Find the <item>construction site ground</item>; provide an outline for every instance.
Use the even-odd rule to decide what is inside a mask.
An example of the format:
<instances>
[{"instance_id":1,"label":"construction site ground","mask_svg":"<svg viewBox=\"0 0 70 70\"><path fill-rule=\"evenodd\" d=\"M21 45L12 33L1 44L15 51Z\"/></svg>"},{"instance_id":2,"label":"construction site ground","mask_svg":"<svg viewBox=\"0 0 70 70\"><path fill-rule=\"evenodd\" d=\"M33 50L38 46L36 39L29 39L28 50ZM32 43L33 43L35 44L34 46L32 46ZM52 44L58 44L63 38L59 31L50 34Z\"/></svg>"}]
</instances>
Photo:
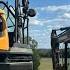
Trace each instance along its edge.
<instances>
[{"instance_id":1,"label":"construction site ground","mask_svg":"<svg viewBox=\"0 0 70 70\"><path fill-rule=\"evenodd\" d=\"M40 63L39 70L53 70L52 67L52 59L50 58L41 58Z\"/></svg>"},{"instance_id":2,"label":"construction site ground","mask_svg":"<svg viewBox=\"0 0 70 70\"><path fill-rule=\"evenodd\" d=\"M52 58L41 58L40 63L39 70L47 70L45 69L49 70L53 70L52 65ZM70 70L70 58L68 58L68 70Z\"/></svg>"}]
</instances>

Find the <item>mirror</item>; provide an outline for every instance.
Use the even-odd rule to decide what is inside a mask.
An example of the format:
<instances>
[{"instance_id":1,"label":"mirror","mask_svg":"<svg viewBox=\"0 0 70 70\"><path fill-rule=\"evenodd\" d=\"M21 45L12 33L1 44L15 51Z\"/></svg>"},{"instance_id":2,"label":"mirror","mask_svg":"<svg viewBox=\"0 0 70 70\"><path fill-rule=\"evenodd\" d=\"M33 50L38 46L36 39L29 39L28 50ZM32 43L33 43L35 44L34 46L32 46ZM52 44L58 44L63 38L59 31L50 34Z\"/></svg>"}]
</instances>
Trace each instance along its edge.
<instances>
[{"instance_id":1,"label":"mirror","mask_svg":"<svg viewBox=\"0 0 70 70\"><path fill-rule=\"evenodd\" d=\"M36 13L34 9L29 9L28 14L28 16L33 17L37 14Z\"/></svg>"}]
</instances>

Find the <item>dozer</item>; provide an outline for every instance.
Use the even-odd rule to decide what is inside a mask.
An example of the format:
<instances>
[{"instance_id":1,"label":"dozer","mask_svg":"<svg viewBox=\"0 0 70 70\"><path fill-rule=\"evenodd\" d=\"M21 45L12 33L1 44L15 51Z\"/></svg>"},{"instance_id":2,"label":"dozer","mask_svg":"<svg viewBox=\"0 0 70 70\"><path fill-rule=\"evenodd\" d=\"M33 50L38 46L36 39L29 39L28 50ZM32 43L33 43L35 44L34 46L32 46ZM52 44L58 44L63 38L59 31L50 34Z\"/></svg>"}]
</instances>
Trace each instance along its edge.
<instances>
[{"instance_id":1,"label":"dozer","mask_svg":"<svg viewBox=\"0 0 70 70\"><path fill-rule=\"evenodd\" d=\"M7 3L3 1L0 1L0 4L5 6L3 7L5 8L1 8L0 11L0 70L33 70L33 53L31 48L30 47L28 39L29 35L28 27L29 21L29 17L34 17L36 13L35 13L34 9L29 9L29 1L27 0L14 0L15 4L14 9L12 5L9 6L7 1ZM26 32L27 36L27 44L24 44L25 32ZM13 32L9 32L8 29L9 28L11 28L12 26L14 30ZM6 24L10 22L7 20L10 20L13 25L10 24L9 26ZM12 18L9 17L12 16L15 21L13 22ZM7 15L6 13L7 10ZM26 28L26 31L25 30Z\"/></svg>"}]
</instances>

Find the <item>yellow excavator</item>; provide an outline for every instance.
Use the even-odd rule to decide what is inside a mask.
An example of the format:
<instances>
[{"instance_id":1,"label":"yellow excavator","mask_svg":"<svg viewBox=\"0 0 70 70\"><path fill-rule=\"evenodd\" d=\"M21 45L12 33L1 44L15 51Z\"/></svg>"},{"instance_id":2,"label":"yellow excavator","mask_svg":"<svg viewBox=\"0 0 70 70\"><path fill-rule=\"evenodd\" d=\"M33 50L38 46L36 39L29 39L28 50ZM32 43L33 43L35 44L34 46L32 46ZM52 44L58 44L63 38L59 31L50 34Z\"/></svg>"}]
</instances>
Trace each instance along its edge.
<instances>
[{"instance_id":1,"label":"yellow excavator","mask_svg":"<svg viewBox=\"0 0 70 70\"><path fill-rule=\"evenodd\" d=\"M6 4L4 1L0 1L0 4L4 5L4 8L0 9L0 70L33 70L33 54L32 49L31 49L29 44L28 41L29 34L28 31L29 33L28 29L29 31L28 27L29 17L34 17L36 14L34 10L35 9L29 9L29 1L27 0L21 0L21 2L18 0L13 0L15 1L15 5L14 9L12 5L8 6L8 1ZM24 44L25 30L26 28L27 32L26 30L27 35L27 44ZM12 26L14 31L12 32L8 32L8 28L11 28ZM10 15L14 17L12 18L16 20L13 22L13 21L10 17ZM13 25L10 24L8 27L9 20L8 22L9 19ZM10 7L14 10L15 14L14 14L10 8ZM7 19L6 16L6 10L7 12Z\"/></svg>"}]
</instances>

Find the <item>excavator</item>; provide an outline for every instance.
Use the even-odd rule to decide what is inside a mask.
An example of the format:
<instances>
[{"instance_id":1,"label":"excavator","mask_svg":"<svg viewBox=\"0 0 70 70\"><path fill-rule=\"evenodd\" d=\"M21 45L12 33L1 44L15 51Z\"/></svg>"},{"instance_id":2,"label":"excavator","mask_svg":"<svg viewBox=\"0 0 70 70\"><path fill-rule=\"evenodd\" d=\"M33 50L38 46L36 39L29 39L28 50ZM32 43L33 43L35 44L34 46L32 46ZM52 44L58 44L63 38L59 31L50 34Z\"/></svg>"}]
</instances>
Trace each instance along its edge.
<instances>
[{"instance_id":1,"label":"excavator","mask_svg":"<svg viewBox=\"0 0 70 70\"><path fill-rule=\"evenodd\" d=\"M51 41L52 55L52 60L53 66L53 70L69 70L69 63L68 59L69 61L68 56L68 45L70 42L70 27L65 27L63 28L57 29L53 29L51 33ZM62 42L64 46L62 46L62 49L60 45ZM61 50L63 50L64 53L63 54ZM60 33L57 32L60 31Z\"/></svg>"},{"instance_id":2,"label":"excavator","mask_svg":"<svg viewBox=\"0 0 70 70\"><path fill-rule=\"evenodd\" d=\"M0 1L0 8L1 6L0 13L0 70L33 70L33 53L31 47L30 47L28 38L29 36L29 26L28 28L29 24L29 17L33 17L37 14L36 13L34 9L29 9L29 1L27 0L14 0L14 2L15 6L9 5L8 2ZM27 41L26 39L27 43L26 41L27 44L24 43L25 33L26 31ZM8 31L8 29L10 29L11 27L13 31L11 32ZM13 18L10 17L12 16ZM9 22L9 27L8 25ZM12 23L13 25L10 24ZM13 21L14 19L14 23Z\"/></svg>"}]
</instances>

